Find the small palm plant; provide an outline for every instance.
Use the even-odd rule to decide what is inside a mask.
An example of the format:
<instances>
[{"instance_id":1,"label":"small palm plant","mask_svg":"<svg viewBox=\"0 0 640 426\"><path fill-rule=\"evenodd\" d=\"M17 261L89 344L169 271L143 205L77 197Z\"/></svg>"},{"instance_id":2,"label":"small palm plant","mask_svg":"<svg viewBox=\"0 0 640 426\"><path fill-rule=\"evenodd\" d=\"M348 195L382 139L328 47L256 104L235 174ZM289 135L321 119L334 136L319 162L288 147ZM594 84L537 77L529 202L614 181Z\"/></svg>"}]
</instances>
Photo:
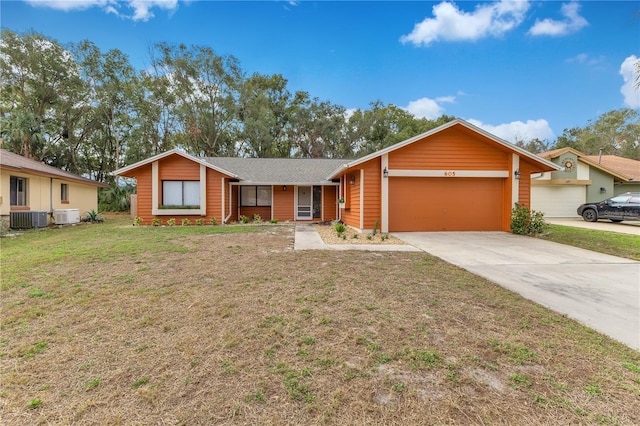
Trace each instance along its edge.
<instances>
[{"instance_id":1,"label":"small palm plant","mask_svg":"<svg viewBox=\"0 0 640 426\"><path fill-rule=\"evenodd\" d=\"M95 210L91 210L91 211L85 213L82 219L82 221L86 222L95 223L99 223L104 222L104 218L97 212Z\"/></svg>"}]
</instances>

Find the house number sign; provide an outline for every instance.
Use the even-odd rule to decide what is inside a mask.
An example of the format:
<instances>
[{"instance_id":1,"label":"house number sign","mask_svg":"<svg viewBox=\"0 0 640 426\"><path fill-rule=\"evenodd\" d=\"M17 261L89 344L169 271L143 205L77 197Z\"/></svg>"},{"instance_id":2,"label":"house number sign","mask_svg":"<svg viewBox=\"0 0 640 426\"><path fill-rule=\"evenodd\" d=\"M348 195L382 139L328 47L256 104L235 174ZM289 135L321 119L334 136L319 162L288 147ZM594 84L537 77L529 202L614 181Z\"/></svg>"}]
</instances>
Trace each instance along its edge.
<instances>
[{"instance_id":1,"label":"house number sign","mask_svg":"<svg viewBox=\"0 0 640 426\"><path fill-rule=\"evenodd\" d=\"M455 177L455 171L445 171L444 174L445 177Z\"/></svg>"}]
</instances>

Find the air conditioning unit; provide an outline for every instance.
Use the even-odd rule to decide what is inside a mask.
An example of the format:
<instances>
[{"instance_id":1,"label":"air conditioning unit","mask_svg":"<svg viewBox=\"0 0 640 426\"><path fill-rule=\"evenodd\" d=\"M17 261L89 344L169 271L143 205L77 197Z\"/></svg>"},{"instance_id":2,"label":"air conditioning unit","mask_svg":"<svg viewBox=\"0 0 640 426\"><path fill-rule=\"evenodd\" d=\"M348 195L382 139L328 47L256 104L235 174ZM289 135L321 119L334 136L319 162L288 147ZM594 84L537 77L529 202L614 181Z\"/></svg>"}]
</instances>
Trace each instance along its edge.
<instances>
[{"instance_id":1,"label":"air conditioning unit","mask_svg":"<svg viewBox=\"0 0 640 426\"><path fill-rule=\"evenodd\" d=\"M79 209L63 209L59 210L54 210L54 218L55 224L72 224L80 222L80 216Z\"/></svg>"},{"instance_id":2,"label":"air conditioning unit","mask_svg":"<svg viewBox=\"0 0 640 426\"><path fill-rule=\"evenodd\" d=\"M14 211L10 213L10 228L15 229L19 229L42 228L48 225L48 211Z\"/></svg>"}]
</instances>

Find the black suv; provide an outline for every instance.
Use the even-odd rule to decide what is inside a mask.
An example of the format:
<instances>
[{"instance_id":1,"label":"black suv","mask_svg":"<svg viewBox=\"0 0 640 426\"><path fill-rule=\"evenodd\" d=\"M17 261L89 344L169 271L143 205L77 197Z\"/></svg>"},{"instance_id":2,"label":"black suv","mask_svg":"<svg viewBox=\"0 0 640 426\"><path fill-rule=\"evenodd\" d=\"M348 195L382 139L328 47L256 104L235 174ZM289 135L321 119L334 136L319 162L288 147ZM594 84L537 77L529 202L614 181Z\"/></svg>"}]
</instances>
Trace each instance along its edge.
<instances>
[{"instance_id":1,"label":"black suv","mask_svg":"<svg viewBox=\"0 0 640 426\"><path fill-rule=\"evenodd\" d=\"M585 221L594 222L600 219L609 219L613 222L620 222L624 220L640 220L640 192L628 192L596 203L588 203L580 205L577 210L577 213L582 216Z\"/></svg>"}]
</instances>

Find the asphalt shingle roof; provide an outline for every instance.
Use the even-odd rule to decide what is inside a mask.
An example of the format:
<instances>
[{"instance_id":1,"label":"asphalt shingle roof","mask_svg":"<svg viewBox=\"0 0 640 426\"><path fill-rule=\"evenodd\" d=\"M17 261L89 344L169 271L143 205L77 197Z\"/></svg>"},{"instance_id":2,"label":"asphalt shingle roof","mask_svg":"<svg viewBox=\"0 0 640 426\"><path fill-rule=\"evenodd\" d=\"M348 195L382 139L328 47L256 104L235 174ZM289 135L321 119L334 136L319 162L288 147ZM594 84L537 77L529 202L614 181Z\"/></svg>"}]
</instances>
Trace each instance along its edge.
<instances>
[{"instance_id":1,"label":"asphalt shingle roof","mask_svg":"<svg viewBox=\"0 0 640 426\"><path fill-rule=\"evenodd\" d=\"M255 184L318 184L327 181L327 177L342 165L346 164L349 160L339 159L297 159L275 158L244 158L222 157L209 157L204 160L216 167L237 175L242 181Z\"/></svg>"},{"instance_id":2,"label":"asphalt shingle roof","mask_svg":"<svg viewBox=\"0 0 640 426\"><path fill-rule=\"evenodd\" d=\"M589 155L584 157L594 162L628 177L635 181L640 181L640 161L612 155L602 155L601 158L597 155Z\"/></svg>"},{"instance_id":3,"label":"asphalt shingle roof","mask_svg":"<svg viewBox=\"0 0 640 426\"><path fill-rule=\"evenodd\" d=\"M107 186L101 183L81 176L73 173L62 170L22 156L0 148L0 168L6 168L43 175L76 181L78 181L98 186Z\"/></svg>"}]
</instances>

